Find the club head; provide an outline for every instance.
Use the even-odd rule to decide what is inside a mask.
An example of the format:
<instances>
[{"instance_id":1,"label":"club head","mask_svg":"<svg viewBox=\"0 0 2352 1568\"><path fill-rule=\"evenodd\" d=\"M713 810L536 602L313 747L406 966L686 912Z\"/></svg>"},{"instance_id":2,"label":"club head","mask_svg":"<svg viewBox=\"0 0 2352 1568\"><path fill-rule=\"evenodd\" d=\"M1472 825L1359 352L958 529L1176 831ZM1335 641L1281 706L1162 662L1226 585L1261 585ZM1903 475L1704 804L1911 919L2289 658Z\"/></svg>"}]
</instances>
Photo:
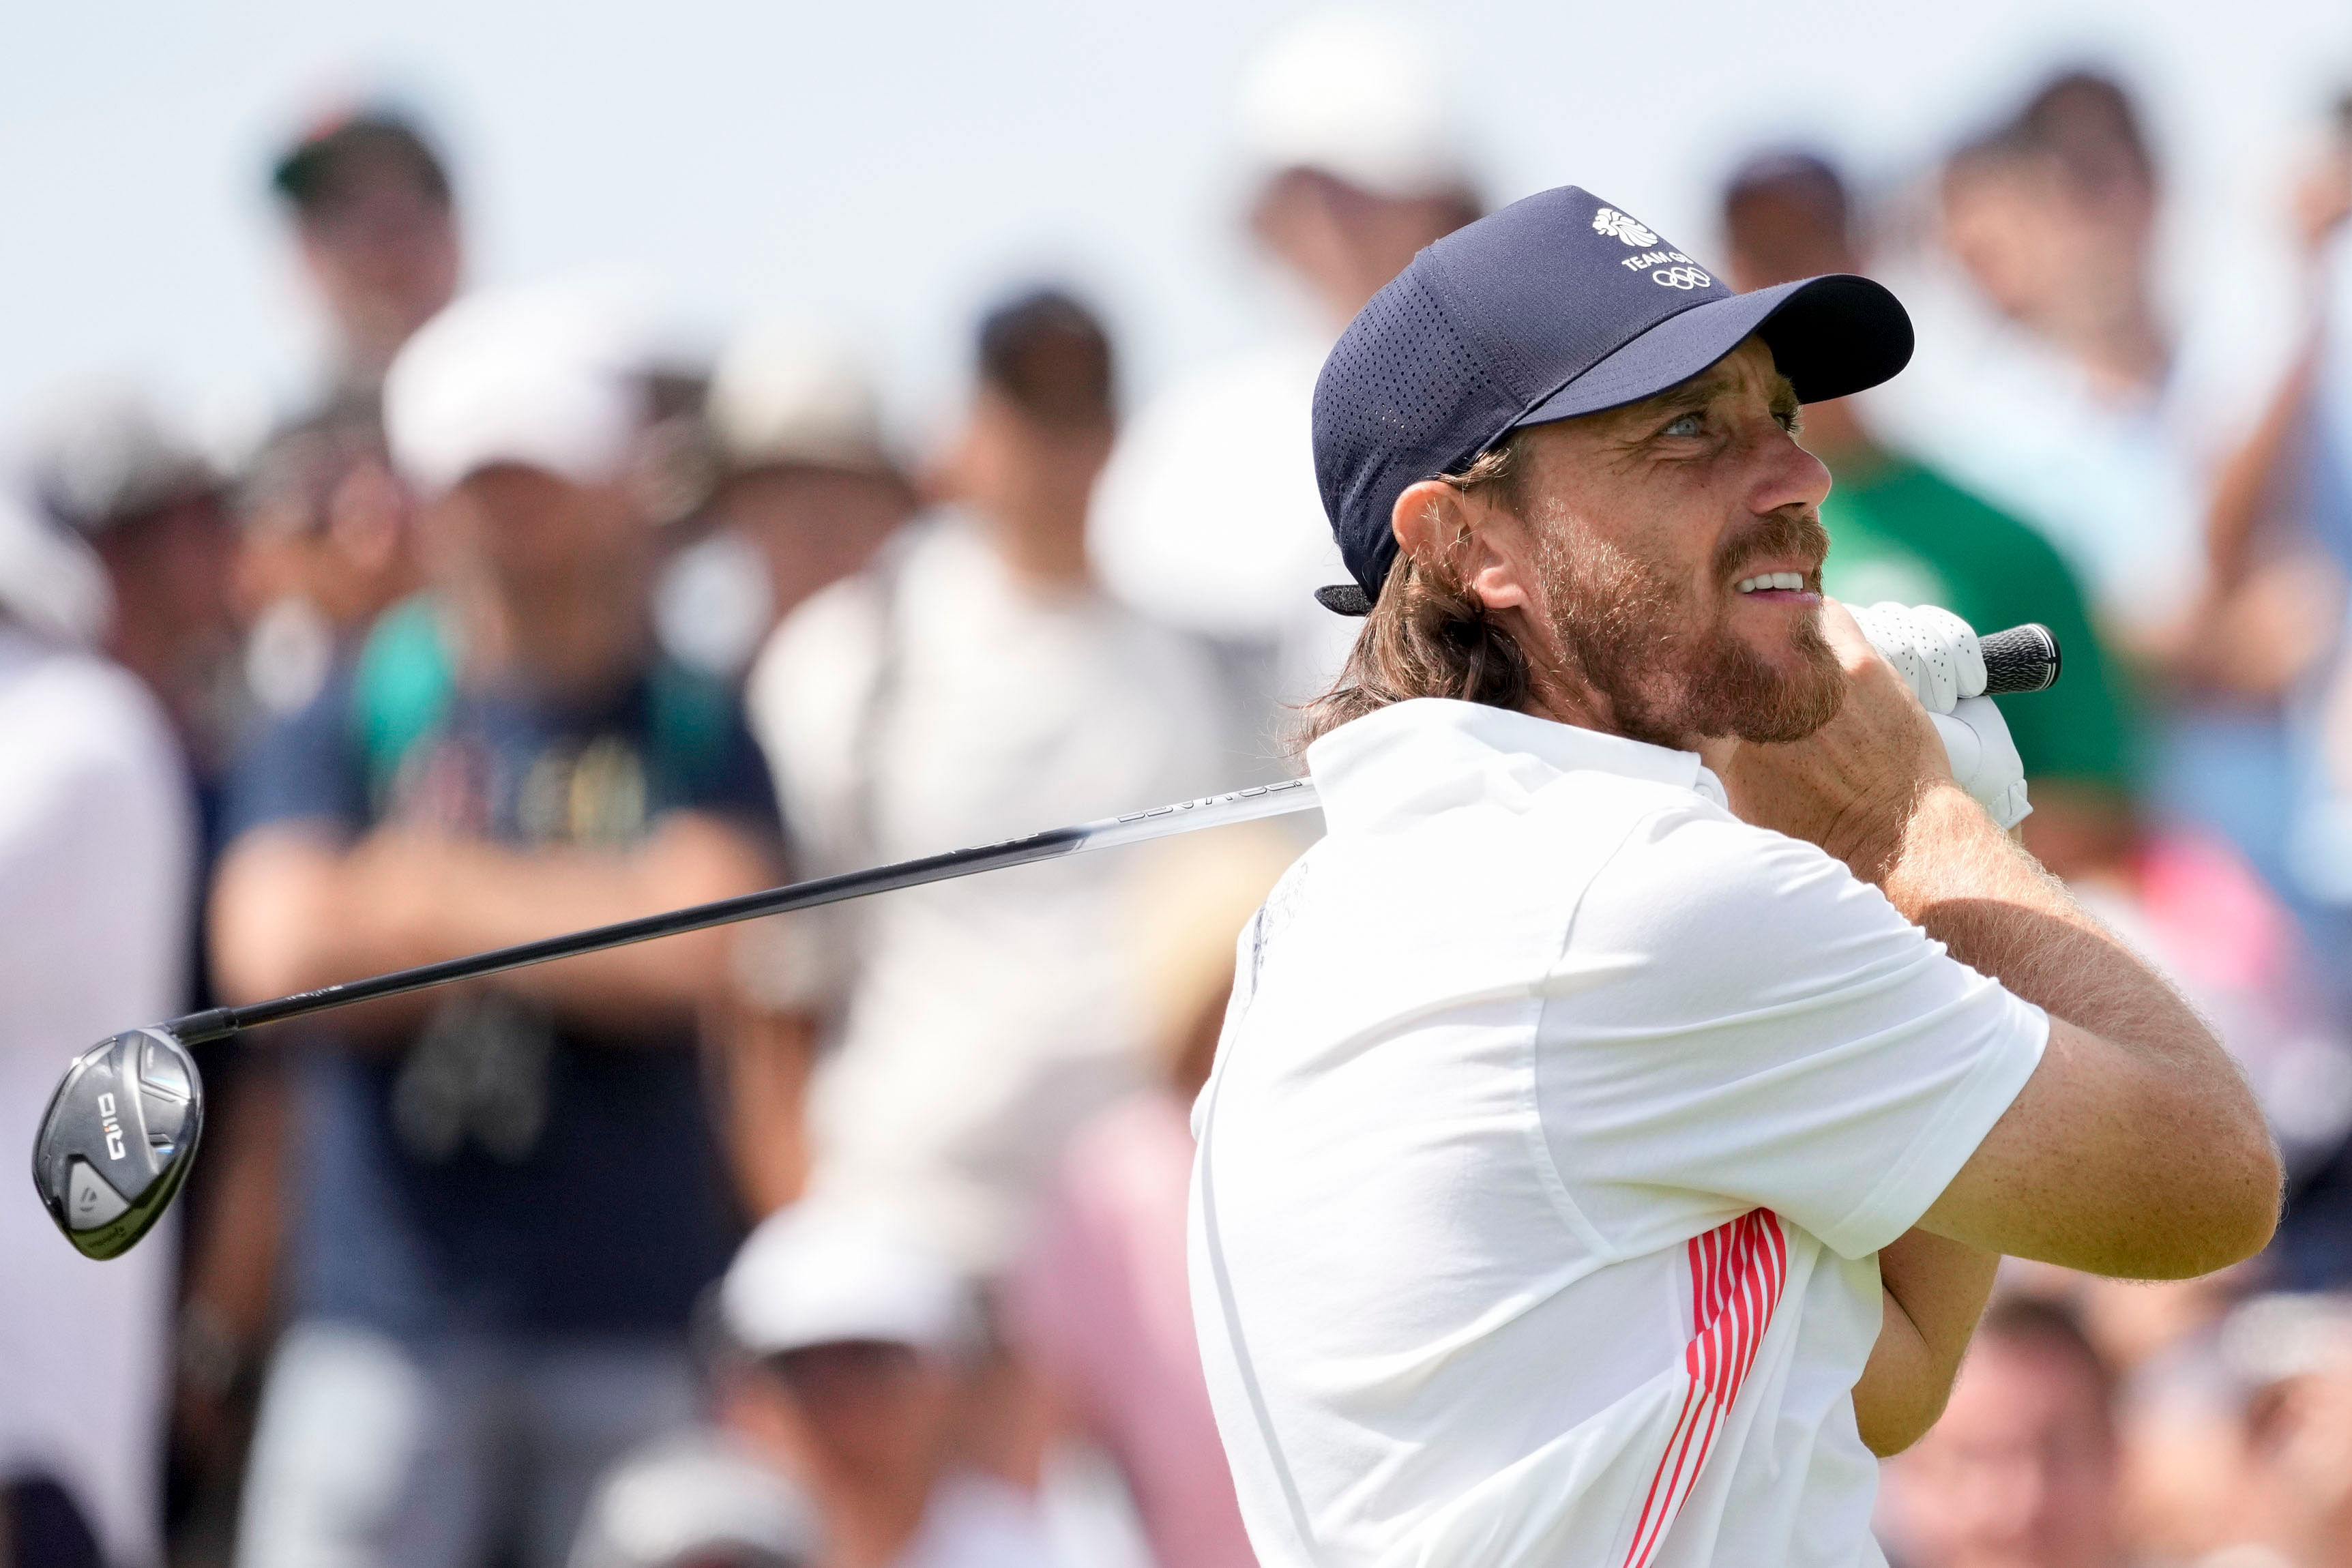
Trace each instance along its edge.
<instances>
[{"instance_id":1,"label":"club head","mask_svg":"<svg viewBox=\"0 0 2352 1568\"><path fill-rule=\"evenodd\" d=\"M33 1168L35 1185L52 1218L72 1245L90 1259L111 1259L129 1249L158 1222L184 1182L197 1146L202 1124L202 1086L195 1065L181 1041L162 1026L149 1026L115 1036L77 1057L49 1103L36 1134Z\"/></svg>"}]
</instances>

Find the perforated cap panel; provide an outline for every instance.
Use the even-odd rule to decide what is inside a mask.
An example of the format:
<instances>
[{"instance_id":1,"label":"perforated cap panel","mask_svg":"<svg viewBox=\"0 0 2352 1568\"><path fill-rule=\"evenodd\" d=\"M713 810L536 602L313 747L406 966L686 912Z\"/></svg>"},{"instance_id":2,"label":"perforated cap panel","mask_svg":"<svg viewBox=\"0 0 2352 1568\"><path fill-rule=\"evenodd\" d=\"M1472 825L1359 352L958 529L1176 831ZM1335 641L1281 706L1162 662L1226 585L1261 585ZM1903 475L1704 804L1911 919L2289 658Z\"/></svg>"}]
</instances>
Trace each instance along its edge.
<instances>
[{"instance_id":1,"label":"perforated cap panel","mask_svg":"<svg viewBox=\"0 0 2352 1568\"><path fill-rule=\"evenodd\" d=\"M1388 521L1397 496L1410 484L1459 466L1509 424L1520 406L1488 373L1482 359L1453 327L1415 267L1378 293L1333 350L1318 382L1313 418L1317 474L1327 511L1352 574L1374 598L1396 549ZM1361 548L1349 548L1352 533Z\"/></svg>"}]
</instances>

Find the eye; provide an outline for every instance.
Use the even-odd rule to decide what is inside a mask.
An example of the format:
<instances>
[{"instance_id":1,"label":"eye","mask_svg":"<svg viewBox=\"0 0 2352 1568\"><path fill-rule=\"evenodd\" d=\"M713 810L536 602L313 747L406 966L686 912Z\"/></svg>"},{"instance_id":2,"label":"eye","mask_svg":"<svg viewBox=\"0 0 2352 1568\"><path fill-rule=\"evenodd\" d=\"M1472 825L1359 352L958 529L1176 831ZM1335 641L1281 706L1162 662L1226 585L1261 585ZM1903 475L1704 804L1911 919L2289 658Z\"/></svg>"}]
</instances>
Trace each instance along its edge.
<instances>
[{"instance_id":1,"label":"eye","mask_svg":"<svg viewBox=\"0 0 2352 1568\"><path fill-rule=\"evenodd\" d=\"M1703 434L1703 416L1696 413L1689 413L1677 417L1663 427L1659 433L1662 436L1675 437L1696 437Z\"/></svg>"}]
</instances>

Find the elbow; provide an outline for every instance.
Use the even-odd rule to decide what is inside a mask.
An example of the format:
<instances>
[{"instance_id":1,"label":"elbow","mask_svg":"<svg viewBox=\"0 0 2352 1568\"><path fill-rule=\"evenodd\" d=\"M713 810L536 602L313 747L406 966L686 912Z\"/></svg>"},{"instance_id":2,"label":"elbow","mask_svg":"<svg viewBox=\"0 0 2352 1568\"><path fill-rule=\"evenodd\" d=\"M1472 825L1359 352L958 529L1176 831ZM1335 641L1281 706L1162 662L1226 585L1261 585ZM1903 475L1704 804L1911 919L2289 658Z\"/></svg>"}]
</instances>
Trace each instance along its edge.
<instances>
[{"instance_id":1,"label":"elbow","mask_svg":"<svg viewBox=\"0 0 2352 1568\"><path fill-rule=\"evenodd\" d=\"M2256 1113L2226 1139L2216 1139L2181 1176L2179 1197L2167 1210L2159 1234L2151 1235L2155 1253L2136 1274L2149 1280L2183 1280L2212 1273L2256 1255L2269 1244L2280 1218L2284 1176L2275 1144Z\"/></svg>"},{"instance_id":2,"label":"elbow","mask_svg":"<svg viewBox=\"0 0 2352 1568\"><path fill-rule=\"evenodd\" d=\"M2259 1117L2247 1134L2228 1186L2233 1197L2225 1223L2217 1224L2217 1260L2200 1272L2210 1272L2252 1257L2268 1246L2280 1221L2284 1202L2284 1171L2276 1144Z\"/></svg>"},{"instance_id":3,"label":"elbow","mask_svg":"<svg viewBox=\"0 0 2352 1568\"><path fill-rule=\"evenodd\" d=\"M1879 1460L1892 1458L1918 1442L1941 1416L1948 1400L1950 1385L1948 1381L1931 1396L1925 1396L1913 1406L1898 1411L1874 1409L1865 1412L1857 1399L1857 1431L1867 1449Z\"/></svg>"}]
</instances>

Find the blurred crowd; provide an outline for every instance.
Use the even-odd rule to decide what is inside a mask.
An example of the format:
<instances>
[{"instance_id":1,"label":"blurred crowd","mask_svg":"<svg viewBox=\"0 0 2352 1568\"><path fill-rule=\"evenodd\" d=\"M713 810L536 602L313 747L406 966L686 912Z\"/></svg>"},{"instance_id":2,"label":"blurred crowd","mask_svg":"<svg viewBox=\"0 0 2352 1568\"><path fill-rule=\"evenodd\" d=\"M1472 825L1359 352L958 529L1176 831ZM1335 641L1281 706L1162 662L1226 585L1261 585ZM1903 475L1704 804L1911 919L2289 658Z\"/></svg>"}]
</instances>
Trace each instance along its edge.
<instances>
[{"instance_id":1,"label":"blurred crowd","mask_svg":"<svg viewBox=\"0 0 2352 1568\"><path fill-rule=\"evenodd\" d=\"M58 399L19 440L0 525L0 1168L23 1168L37 1114L70 1053L127 1025L1267 779L1288 773L1285 720L1334 673L1353 629L1309 597L1341 576L1308 466L1307 401L1328 342L1419 247L1480 214L1490 196L1409 34L1338 15L1302 25L1255 63L1233 131L1255 174L1241 225L1308 305L1288 331L1127 410L1110 325L1051 278L1001 298L973 326L959 422L919 451L893 436L866 361L811 310L750 324L708 365L677 357L635 298L595 279L469 287L465 189L430 128L394 107L361 105L294 135L268 177L333 348L308 398L250 451L203 450L133 388ZM207 1144L176 1224L117 1262L80 1260L21 1194L0 1207L0 1563L438 1568L1232 1568L1251 1562L1202 1386L1183 1280L1189 1105L1213 1053L1237 932L1305 839L1265 825L979 877L527 969L203 1046ZM1831 593L1950 607L1980 629L2045 622L2065 650L2060 685L2003 703L2032 783L2028 845L2219 1023L2268 1108L2293 1173L2284 1227L2263 1258L2212 1280L2141 1287L2013 1267L1931 1435L1887 1468L1879 1529L1900 1567L2352 1564L2352 340L2342 337L2352 102L2313 106L2309 162L2285 175L2301 261L2300 341L2263 400L2213 407L2196 306L2159 297L2166 168L2129 84L2086 68L2028 82L1935 165L1864 184L1804 146L1728 149L1712 255L1742 290L1835 270L1879 275L1914 307L1927 350L1884 392L1807 410L1804 441L1832 468Z\"/></svg>"}]
</instances>

